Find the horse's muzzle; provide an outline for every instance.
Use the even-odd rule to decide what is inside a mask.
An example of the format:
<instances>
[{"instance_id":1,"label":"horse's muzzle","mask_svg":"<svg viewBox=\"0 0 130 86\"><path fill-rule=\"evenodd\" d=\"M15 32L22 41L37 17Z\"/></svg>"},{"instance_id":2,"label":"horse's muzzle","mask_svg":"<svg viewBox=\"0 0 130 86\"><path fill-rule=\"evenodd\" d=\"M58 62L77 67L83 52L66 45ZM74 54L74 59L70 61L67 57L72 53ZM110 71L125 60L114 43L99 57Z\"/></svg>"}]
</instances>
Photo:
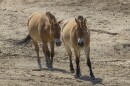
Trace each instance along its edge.
<instances>
[{"instance_id":1,"label":"horse's muzzle","mask_svg":"<svg viewBox=\"0 0 130 86\"><path fill-rule=\"evenodd\" d=\"M56 46L60 46L62 43L60 39L55 39Z\"/></svg>"},{"instance_id":2,"label":"horse's muzzle","mask_svg":"<svg viewBox=\"0 0 130 86\"><path fill-rule=\"evenodd\" d=\"M83 47L84 45L84 39L82 38L83 39L79 39L77 43L80 47Z\"/></svg>"},{"instance_id":3,"label":"horse's muzzle","mask_svg":"<svg viewBox=\"0 0 130 86\"><path fill-rule=\"evenodd\" d=\"M82 42L78 42L78 45L81 47L85 46L84 45L84 43Z\"/></svg>"}]
</instances>

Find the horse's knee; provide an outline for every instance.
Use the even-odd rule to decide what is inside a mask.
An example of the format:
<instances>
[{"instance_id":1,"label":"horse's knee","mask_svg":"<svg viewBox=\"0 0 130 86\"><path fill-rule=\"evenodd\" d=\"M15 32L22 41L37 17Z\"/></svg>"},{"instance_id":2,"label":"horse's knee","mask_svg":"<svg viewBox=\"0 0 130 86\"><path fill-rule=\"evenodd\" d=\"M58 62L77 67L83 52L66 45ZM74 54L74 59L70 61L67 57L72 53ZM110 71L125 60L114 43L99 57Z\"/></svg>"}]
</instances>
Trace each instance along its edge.
<instances>
[{"instance_id":1,"label":"horse's knee","mask_svg":"<svg viewBox=\"0 0 130 86\"><path fill-rule=\"evenodd\" d=\"M54 57L54 52L51 52L51 57Z\"/></svg>"},{"instance_id":2,"label":"horse's knee","mask_svg":"<svg viewBox=\"0 0 130 86\"><path fill-rule=\"evenodd\" d=\"M76 57L76 64L79 65L79 61L80 62L78 57L77 59Z\"/></svg>"},{"instance_id":3,"label":"horse's knee","mask_svg":"<svg viewBox=\"0 0 130 86\"><path fill-rule=\"evenodd\" d=\"M38 45L35 45L35 50L38 54L39 51L39 49Z\"/></svg>"},{"instance_id":4,"label":"horse's knee","mask_svg":"<svg viewBox=\"0 0 130 86\"><path fill-rule=\"evenodd\" d=\"M50 57L50 50L49 52L48 48L44 47L45 46L42 46L43 52L44 54Z\"/></svg>"},{"instance_id":5,"label":"horse's knee","mask_svg":"<svg viewBox=\"0 0 130 86\"><path fill-rule=\"evenodd\" d=\"M50 51L46 51L45 54L47 58L50 58Z\"/></svg>"},{"instance_id":6,"label":"horse's knee","mask_svg":"<svg viewBox=\"0 0 130 86\"><path fill-rule=\"evenodd\" d=\"M35 47L36 52L39 52L39 47Z\"/></svg>"}]
</instances>

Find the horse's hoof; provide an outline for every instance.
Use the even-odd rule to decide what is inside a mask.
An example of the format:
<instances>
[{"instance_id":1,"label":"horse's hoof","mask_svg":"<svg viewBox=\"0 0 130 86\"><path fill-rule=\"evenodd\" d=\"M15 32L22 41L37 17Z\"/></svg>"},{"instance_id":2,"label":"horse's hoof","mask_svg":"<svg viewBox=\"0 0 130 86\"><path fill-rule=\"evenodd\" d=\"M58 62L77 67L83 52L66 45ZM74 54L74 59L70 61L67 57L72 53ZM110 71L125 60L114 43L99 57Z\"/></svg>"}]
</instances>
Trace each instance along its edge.
<instances>
[{"instance_id":1,"label":"horse's hoof","mask_svg":"<svg viewBox=\"0 0 130 86\"><path fill-rule=\"evenodd\" d=\"M94 80L96 79L95 76L92 76L91 79Z\"/></svg>"},{"instance_id":2,"label":"horse's hoof","mask_svg":"<svg viewBox=\"0 0 130 86\"><path fill-rule=\"evenodd\" d=\"M49 68L49 66L50 65L46 64L46 67Z\"/></svg>"},{"instance_id":3,"label":"horse's hoof","mask_svg":"<svg viewBox=\"0 0 130 86\"><path fill-rule=\"evenodd\" d=\"M48 70L52 71L54 69L52 68L48 68Z\"/></svg>"},{"instance_id":4,"label":"horse's hoof","mask_svg":"<svg viewBox=\"0 0 130 86\"><path fill-rule=\"evenodd\" d=\"M53 70L53 66L49 66L48 68L49 70Z\"/></svg>"},{"instance_id":5,"label":"horse's hoof","mask_svg":"<svg viewBox=\"0 0 130 86\"><path fill-rule=\"evenodd\" d=\"M76 71L74 70L70 70L71 73L74 73Z\"/></svg>"},{"instance_id":6,"label":"horse's hoof","mask_svg":"<svg viewBox=\"0 0 130 86\"><path fill-rule=\"evenodd\" d=\"M75 78L79 78L81 75L80 74L76 74L75 77Z\"/></svg>"},{"instance_id":7,"label":"horse's hoof","mask_svg":"<svg viewBox=\"0 0 130 86\"><path fill-rule=\"evenodd\" d=\"M38 67L39 69L37 70L42 70L42 65L38 65Z\"/></svg>"}]
</instances>

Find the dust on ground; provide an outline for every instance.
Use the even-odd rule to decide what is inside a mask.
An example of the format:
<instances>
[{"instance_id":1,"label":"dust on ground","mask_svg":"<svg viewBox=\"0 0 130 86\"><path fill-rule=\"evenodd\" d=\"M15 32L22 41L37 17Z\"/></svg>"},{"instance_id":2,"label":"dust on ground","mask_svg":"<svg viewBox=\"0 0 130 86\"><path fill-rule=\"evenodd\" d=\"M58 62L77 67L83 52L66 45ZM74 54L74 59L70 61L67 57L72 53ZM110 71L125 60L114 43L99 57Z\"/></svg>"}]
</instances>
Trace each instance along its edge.
<instances>
[{"instance_id":1,"label":"dust on ground","mask_svg":"<svg viewBox=\"0 0 130 86\"><path fill-rule=\"evenodd\" d=\"M42 86L56 86L60 85L69 86L90 86L94 85L99 86L130 86L130 1L128 0L0 0L0 86L37 86L35 85ZM15 40L19 40L23 38L28 34L27 25L27 20L29 15L34 12L44 12L49 11L56 15L57 19L65 19L73 17L74 18L79 15L83 15L87 18L88 26L91 31L91 53L90 57L92 62L92 68L96 77L96 80L91 80L89 73L88 67L86 65L86 59L82 51L81 56L80 62L82 76L79 78L75 78L74 75L69 72L69 61L67 53L62 43L62 47L56 47L55 49L54 66L54 70L50 71L45 66L45 59L42 52L42 50L40 47L40 56L44 67L42 71L32 71L38 68L36 60L36 55L34 47L31 43L26 46L17 46L13 44ZM73 63L75 67L75 58L73 54Z\"/></svg>"}]
</instances>

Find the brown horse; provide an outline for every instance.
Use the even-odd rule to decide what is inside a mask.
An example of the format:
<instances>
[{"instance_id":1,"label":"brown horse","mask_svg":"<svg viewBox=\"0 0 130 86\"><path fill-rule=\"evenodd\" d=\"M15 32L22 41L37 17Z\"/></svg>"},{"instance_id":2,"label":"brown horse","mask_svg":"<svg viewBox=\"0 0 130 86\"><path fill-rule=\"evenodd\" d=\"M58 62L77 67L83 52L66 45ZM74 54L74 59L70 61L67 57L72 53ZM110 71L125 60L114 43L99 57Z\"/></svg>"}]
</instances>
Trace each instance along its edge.
<instances>
[{"instance_id":1,"label":"brown horse","mask_svg":"<svg viewBox=\"0 0 130 86\"><path fill-rule=\"evenodd\" d=\"M62 21L57 22L57 21L54 15L49 12L43 13L44 14L40 13L36 12L37 13L34 13L30 16L28 20L28 25L27 23L28 27L29 33L27 37L24 39L18 42L17 44L21 44L25 43L30 42L31 39L33 43L34 44L37 55L37 59L38 65L41 71L42 67L41 62L39 56L39 51L38 42L42 42L42 46L43 52L45 56L46 60L46 66L49 68L53 68L53 64L54 50L54 44L56 43L57 46L60 46L61 45L60 34L61 29L59 25ZM48 44L49 42L50 46L51 51L50 52L48 48Z\"/></svg>"},{"instance_id":2,"label":"brown horse","mask_svg":"<svg viewBox=\"0 0 130 86\"><path fill-rule=\"evenodd\" d=\"M94 78L94 75L92 71L90 57L89 59L90 53L90 32L86 25L86 19L82 17L84 16L78 16L78 18L72 19L69 20L64 23L62 27L62 37L64 44L69 56L70 64L70 70L73 74L74 70L72 62L72 52L70 47L72 47L74 51L76 58L76 77L80 77L81 72L80 71L80 65L79 67L80 59L79 61L80 57L80 53L83 48L87 59L87 64L89 68L90 72L90 76Z\"/></svg>"}]
</instances>

